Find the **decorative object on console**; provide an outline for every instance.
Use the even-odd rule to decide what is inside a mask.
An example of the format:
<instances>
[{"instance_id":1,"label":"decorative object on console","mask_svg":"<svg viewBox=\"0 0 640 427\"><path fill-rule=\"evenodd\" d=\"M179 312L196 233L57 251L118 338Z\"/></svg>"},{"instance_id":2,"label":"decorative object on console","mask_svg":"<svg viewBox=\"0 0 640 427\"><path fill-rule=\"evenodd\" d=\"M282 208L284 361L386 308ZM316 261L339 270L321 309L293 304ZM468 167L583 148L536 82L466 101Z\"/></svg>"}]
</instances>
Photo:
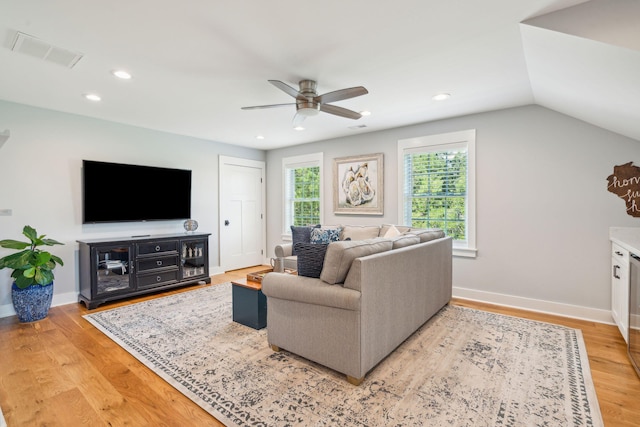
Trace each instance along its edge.
<instances>
[{"instance_id":1,"label":"decorative object on console","mask_svg":"<svg viewBox=\"0 0 640 427\"><path fill-rule=\"evenodd\" d=\"M185 221L183 225L187 233L194 232L196 231L198 227L198 223L197 221L192 219L189 219Z\"/></svg>"},{"instance_id":2,"label":"decorative object on console","mask_svg":"<svg viewBox=\"0 0 640 427\"><path fill-rule=\"evenodd\" d=\"M350 157L335 158L333 167L334 181L333 195L334 199L334 214L360 214L383 215L383 153L375 154Z\"/></svg>"},{"instance_id":3,"label":"decorative object on console","mask_svg":"<svg viewBox=\"0 0 640 427\"><path fill-rule=\"evenodd\" d=\"M19 250L19 252L8 255L0 259L0 269L9 268L13 270L11 276L14 280L12 284L12 302L20 322L31 322L43 319L47 316L52 301L53 291L54 269L57 264L64 265L62 259L38 248L40 246L64 245L53 239L47 239L45 235L38 235L35 229L27 225L23 229L23 235L29 238L29 243L10 239L0 241L0 247Z\"/></svg>"},{"instance_id":4,"label":"decorative object on console","mask_svg":"<svg viewBox=\"0 0 640 427\"><path fill-rule=\"evenodd\" d=\"M634 166L632 161L622 165L614 166L614 173L607 177L608 185L607 190L615 194L625 201L627 214L634 217L640 217L640 167Z\"/></svg>"}]
</instances>

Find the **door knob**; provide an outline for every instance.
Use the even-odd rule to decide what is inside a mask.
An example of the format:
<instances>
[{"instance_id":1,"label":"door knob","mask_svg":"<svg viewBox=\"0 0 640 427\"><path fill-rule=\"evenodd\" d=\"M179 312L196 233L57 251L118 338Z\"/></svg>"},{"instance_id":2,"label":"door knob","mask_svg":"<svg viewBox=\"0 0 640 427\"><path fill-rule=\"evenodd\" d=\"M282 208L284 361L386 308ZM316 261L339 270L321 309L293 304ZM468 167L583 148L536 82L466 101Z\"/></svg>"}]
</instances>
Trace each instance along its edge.
<instances>
[{"instance_id":1,"label":"door knob","mask_svg":"<svg viewBox=\"0 0 640 427\"><path fill-rule=\"evenodd\" d=\"M224 223L225 226L229 226L230 224L229 220L225 220Z\"/></svg>"}]
</instances>

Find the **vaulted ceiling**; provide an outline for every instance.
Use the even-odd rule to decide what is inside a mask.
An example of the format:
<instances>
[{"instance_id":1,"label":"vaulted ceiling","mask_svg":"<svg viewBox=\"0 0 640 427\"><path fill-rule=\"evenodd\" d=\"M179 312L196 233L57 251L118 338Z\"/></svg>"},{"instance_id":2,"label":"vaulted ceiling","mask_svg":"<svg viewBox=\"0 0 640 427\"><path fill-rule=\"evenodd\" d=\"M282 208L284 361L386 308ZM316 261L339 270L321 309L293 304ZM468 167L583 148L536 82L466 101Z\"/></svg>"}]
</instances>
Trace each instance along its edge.
<instances>
[{"instance_id":1,"label":"vaulted ceiling","mask_svg":"<svg viewBox=\"0 0 640 427\"><path fill-rule=\"evenodd\" d=\"M250 147L269 149L510 107L537 104L640 141L640 0L467 0L327 1L189 0L180 1L0 0L0 99L152 129ZM365 86L370 93L333 104L356 111L371 111L371 115L354 120L323 113L306 119L302 132L292 128L295 105L259 110L240 110L245 106L296 102L293 98L267 82L273 78L296 88L301 79L317 80L319 94L355 86ZM120 80L111 75L115 69L125 69L134 76L129 80ZM82 96L94 92L103 99L93 103ZM440 92L452 95L442 102L431 98ZM0 131L12 127L0 116Z\"/></svg>"}]
</instances>

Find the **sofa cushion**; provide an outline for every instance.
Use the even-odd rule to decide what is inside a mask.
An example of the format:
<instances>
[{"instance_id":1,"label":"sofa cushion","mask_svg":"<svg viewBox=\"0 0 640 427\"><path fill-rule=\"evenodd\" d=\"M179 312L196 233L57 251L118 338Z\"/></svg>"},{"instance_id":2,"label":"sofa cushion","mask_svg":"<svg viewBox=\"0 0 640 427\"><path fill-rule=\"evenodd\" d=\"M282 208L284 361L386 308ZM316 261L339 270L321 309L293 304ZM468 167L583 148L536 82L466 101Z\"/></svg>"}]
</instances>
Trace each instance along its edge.
<instances>
[{"instance_id":1,"label":"sofa cushion","mask_svg":"<svg viewBox=\"0 0 640 427\"><path fill-rule=\"evenodd\" d=\"M341 228L331 229L315 228L311 230L310 239L310 243L315 244L327 244L331 242L340 240Z\"/></svg>"},{"instance_id":2,"label":"sofa cushion","mask_svg":"<svg viewBox=\"0 0 640 427\"><path fill-rule=\"evenodd\" d=\"M319 228L321 225L316 225L314 226L291 226L292 236L292 242L293 246L292 255L296 255L295 247L296 243L310 243L310 238L311 230L315 228Z\"/></svg>"},{"instance_id":3,"label":"sofa cushion","mask_svg":"<svg viewBox=\"0 0 640 427\"><path fill-rule=\"evenodd\" d=\"M403 234L405 235L400 235L390 239L392 242L392 249L396 249L420 243L420 239L417 235Z\"/></svg>"},{"instance_id":4,"label":"sofa cushion","mask_svg":"<svg viewBox=\"0 0 640 427\"><path fill-rule=\"evenodd\" d=\"M431 229L412 229L405 234L415 235L419 237L421 242L425 242L440 238L445 237L444 231L440 229L433 228Z\"/></svg>"},{"instance_id":5,"label":"sofa cushion","mask_svg":"<svg viewBox=\"0 0 640 427\"><path fill-rule=\"evenodd\" d=\"M298 275L308 277L319 278L322 270L328 244L301 243L297 243L294 245L297 255L297 267Z\"/></svg>"},{"instance_id":6,"label":"sofa cushion","mask_svg":"<svg viewBox=\"0 0 640 427\"><path fill-rule=\"evenodd\" d=\"M379 226L364 226L344 225L341 236L341 240L346 240L349 238L352 240L362 240L375 238L379 236L380 228Z\"/></svg>"},{"instance_id":7,"label":"sofa cushion","mask_svg":"<svg viewBox=\"0 0 640 427\"><path fill-rule=\"evenodd\" d=\"M391 238L393 238L401 235L401 232L397 229L395 225L390 225L382 235L383 231L381 227L380 234L381 232L380 237Z\"/></svg>"},{"instance_id":8,"label":"sofa cushion","mask_svg":"<svg viewBox=\"0 0 640 427\"><path fill-rule=\"evenodd\" d=\"M399 232L401 234L405 233L411 229L411 227L400 225L387 224L383 224L380 228L379 236L382 237L392 237L390 236L386 236L386 234L389 230L391 227L395 227Z\"/></svg>"},{"instance_id":9,"label":"sofa cushion","mask_svg":"<svg viewBox=\"0 0 640 427\"><path fill-rule=\"evenodd\" d=\"M324 264L320 277L322 281L331 284L343 283L354 259L376 253L388 251L392 249L393 243L390 239L374 238L376 239L357 240L333 242L328 245L325 257Z\"/></svg>"}]
</instances>

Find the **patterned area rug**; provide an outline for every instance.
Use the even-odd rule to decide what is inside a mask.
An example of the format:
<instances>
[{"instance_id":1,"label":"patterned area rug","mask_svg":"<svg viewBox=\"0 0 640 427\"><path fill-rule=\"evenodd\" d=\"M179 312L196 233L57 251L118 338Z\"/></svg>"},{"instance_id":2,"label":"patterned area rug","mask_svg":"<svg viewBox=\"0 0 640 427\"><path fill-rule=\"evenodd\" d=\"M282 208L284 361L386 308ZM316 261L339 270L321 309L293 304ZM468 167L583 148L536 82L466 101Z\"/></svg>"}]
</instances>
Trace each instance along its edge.
<instances>
[{"instance_id":1,"label":"patterned area rug","mask_svg":"<svg viewBox=\"0 0 640 427\"><path fill-rule=\"evenodd\" d=\"M284 351L275 354L267 345L267 330L256 331L232 321L231 285L226 283L88 315L85 318L181 392L228 426L329 426L603 426L581 332L575 329L454 306L445 307L367 375L358 388L348 383L343 375Z\"/></svg>"}]
</instances>

